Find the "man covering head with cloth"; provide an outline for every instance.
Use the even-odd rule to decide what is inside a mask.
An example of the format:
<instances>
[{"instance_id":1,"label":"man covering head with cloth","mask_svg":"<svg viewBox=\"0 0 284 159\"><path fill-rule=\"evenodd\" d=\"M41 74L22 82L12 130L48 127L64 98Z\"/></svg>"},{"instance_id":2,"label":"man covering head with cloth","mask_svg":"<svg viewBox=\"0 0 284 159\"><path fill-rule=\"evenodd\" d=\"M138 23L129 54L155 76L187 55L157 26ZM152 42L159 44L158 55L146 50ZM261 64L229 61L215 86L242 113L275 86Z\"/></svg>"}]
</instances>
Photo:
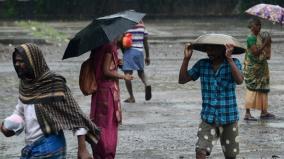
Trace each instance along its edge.
<instances>
[{"instance_id":1,"label":"man covering head with cloth","mask_svg":"<svg viewBox=\"0 0 284 159\"><path fill-rule=\"evenodd\" d=\"M48 67L41 51L35 44L24 44L15 48L13 55L13 61L15 69L20 79L19 90L19 100L13 115L18 115L24 120L25 132L26 138L25 138L27 146L23 148L21 156L22 159L35 158L48 158L57 159L66 158L66 145L63 130L73 130L78 137L78 157L82 159L85 158L91 158L86 148L85 139L90 143L93 144L97 143L98 139L99 131L95 124L92 123L82 111L72 96L70 91L66 84L65 78L51 71ZM16 133L6 125L8 118L6 118L0 127L3 134L8 137L12 136Z\"/></svg>"}]
</instances>

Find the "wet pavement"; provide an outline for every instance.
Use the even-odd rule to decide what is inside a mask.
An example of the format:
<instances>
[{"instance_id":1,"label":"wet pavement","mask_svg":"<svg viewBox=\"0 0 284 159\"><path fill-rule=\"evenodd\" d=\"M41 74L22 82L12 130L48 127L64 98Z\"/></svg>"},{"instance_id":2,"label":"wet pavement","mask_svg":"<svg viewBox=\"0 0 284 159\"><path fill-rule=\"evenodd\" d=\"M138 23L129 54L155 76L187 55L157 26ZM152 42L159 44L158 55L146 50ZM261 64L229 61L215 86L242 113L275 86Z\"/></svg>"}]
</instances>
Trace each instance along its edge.
<instances>
[{"instance_id":1,"label":"wet pavement","mask_svg":"<svg viewBox=\"0 0 284 159\"><path fill-rule=\"evenodd\" d=\"M194 158L197 128L200 121L201 99L200 85L199 81L181 85L177 83L179 70L183 56L183 43L191 40L202 34L209 33L223 33L232 35L244 42L246 35L250 32L246 27L247 19L231 19L222 18L214 19L206 18L202 19L174 20L145 21L150 37L151 65L144 68L152 87L153 93L153 99L147 103L144 99L144 88L136 73L133 82L136 104L123 104L123 122L119 130L119 139L116 158L121 159L175 159L182 158L189 159ZM272 58L269 62L271 78L271 91L269 95L269 103L271 112L275 113L278 118L274 120L251 122L246 122L242 120L244 113L243 109L245 88L244 84L237 87L237 95L240 114L240 153L239 158L252 159L271 159L273 155L284 158L284 138L283 134L284 128L284 108L282 104L284 100L284 69L283 65L284 55L284 33L280 26L265 23L263 29L271 32L273 40L273 53ZM11 56L14 46L13 40L29 38L37 42L31 35L29 30L19 28L11 22L0 22L0 39L11 39L11 43L0 44L0 121L12 113L16 103L18 92L18 81L12 65ZM51 69L65 76L75 97L85 112L89 114L90 97L84 97L78 87L78 76L81 62L88 57L88 53L82 56L60 61L67 44L63 42L56 42L48 45L40 45ZM7 138L0 134L0 159L13 159L18 158L21 149L24 145L24 133L19 136ZM89 22L48 22L47 24L71 36L75 34L80 28L86 26ZM77 144L76 139L71 132L67 132L68 158L76 158L76 152ZM214 148L210 158L223 158L221 147L219 141ZM194 52L190 66L206 54L199 52ZM122 101L128 97L123 80L120 82ZM254 116L259 117L259 111L251 111ZM243 55L237 55L237 59L243 60Z\"/></svg>"}]
</instances>

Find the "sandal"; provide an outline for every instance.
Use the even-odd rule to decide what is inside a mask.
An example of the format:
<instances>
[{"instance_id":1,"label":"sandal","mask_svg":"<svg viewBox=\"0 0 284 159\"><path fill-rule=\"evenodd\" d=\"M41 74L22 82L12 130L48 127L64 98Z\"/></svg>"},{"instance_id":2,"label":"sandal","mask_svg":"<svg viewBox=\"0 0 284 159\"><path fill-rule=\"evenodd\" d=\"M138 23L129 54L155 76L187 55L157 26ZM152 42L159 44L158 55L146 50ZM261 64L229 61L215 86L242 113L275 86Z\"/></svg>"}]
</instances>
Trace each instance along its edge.
<instances>
[{"instance_id":1,"label":"sandal","mask_svg":"<svg viewBox=\"0 0 284 159\"><path fill-rule=\"evenodd\" d=\"M149 85L145 87L145 99L146 101L150 100L152 96L151 91L151 86Z\"/></svg>"},{"instance_id":2,"label":"sandal","mask_svg":"<svg viewBox=\"0 0 284 159\"><path fill-rule=\"evenodd\" d=\"M135 103L135 99L133 98L127 98L127 99L123 101L126 103Z\"/></svg>"},{"instance_id":3,"label":"sandal","mask_svg":"<svg viewBox=\"0 0 284 159\"><path fill-rule=\"evenodd\" d=\"M274 114L270 113L265 113L267 114L262 114L260 117L260 119L275 119L276 117Z\"/></svg>"},{"instance_id":4,"label":"sandal","mask_svg":"<svg viewBox=\"0 0 284 159\"><path fill-rule=\"evenodd\" d=\"M249 121L256 121L258 120L254 117L250 115L246 114L244 118L244 120Z\"/></svg>"}]
</instances>

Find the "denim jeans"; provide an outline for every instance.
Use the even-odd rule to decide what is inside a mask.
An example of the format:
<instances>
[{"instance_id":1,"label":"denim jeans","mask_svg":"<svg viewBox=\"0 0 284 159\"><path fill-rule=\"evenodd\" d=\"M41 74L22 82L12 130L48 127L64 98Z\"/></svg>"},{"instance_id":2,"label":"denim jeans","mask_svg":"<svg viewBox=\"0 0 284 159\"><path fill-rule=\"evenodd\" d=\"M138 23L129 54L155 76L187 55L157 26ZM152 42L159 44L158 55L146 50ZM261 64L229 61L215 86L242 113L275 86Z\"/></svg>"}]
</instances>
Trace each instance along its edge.
<instances>
[{"instance_id":1,"label":"denim jeans","mask_svg":"<svg viewBox=\"0 0 284 159\"><path fill-rule=\"evenodd\" d=\"M45 158L52 159L65 159L66 157L66 145L65 138L63 132L61 132L57 134L51 134L47 136L44 136L39 139L33 143L24 147L22 150L21 158L19 159L47 159Z\"/></svg>"}]
</instances>

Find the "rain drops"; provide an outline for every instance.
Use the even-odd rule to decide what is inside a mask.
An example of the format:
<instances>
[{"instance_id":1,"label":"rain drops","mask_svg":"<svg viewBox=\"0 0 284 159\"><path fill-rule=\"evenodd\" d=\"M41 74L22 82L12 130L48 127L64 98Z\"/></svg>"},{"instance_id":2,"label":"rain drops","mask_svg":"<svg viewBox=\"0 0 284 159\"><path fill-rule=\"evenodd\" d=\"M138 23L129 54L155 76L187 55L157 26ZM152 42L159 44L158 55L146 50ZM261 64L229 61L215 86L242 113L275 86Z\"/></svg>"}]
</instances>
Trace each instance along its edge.
<instances>
[{"instance_id":1,"label":"rain drops","mask_svg":"<svg viewBox=\"0 0 284 159\"><path fill-rule=\"evenodd\" d=\"M230 144L230 141L228 139L224 142L226 142L226 144Z\"/></svg>"},{"instance_id":2,"label":"rain drops","mask_svg":"<svg viewBox=\"0 0 284 159\"><path fill-rule=\"evenodd\" d=\"M208 140L209 137L206 135L205 134L204 139Z\"/></svg>"},{"instance_id":3,"label":"rain drops","mask_svg":"<svg viewBox=\"0 0 284 159\"><path fill-rule=\"evenodd\" d=\"M226 150L225 146L222 146L222 147L223 152L227 151Z\"/></svg>"},{"instance_id":4,"label":"rain drops","mask_svg":"<svg viewBox=\"0 0 284 159\"><path fill-rule=\"evenodd\" d=\"M216 133L217 132L213 129L211 129L211 134L213 137Z\"/></svg>"},{"instance_id":5,"label":"rain drops","mask_svg":"<svg viewBox=\"0 0 284 159\"><path fill-rule=\"evenodd\" d=\"M207 151L210 152L211 148L210 150L210 147L207 147Z\"/></svg>"},{"instance_id":6,"label":"rain drops","mask_svg":"<svg viewBox=\"0 0 284 159\"><path fill-rule=\"evenodd\" d=\"M223 127L219 127L220 134L224 133L223 132Z\"/></svg>"},{"instance_id":7,"label":"rain drops","mask_svg":"<svg viewBox=\"0 0 284 159\"><path fill-rule=\"evenodd\" d=\"M240 137L238 136L236 136L235 141L237 143L239 143Z\"/></svg>"}]
</instances>

